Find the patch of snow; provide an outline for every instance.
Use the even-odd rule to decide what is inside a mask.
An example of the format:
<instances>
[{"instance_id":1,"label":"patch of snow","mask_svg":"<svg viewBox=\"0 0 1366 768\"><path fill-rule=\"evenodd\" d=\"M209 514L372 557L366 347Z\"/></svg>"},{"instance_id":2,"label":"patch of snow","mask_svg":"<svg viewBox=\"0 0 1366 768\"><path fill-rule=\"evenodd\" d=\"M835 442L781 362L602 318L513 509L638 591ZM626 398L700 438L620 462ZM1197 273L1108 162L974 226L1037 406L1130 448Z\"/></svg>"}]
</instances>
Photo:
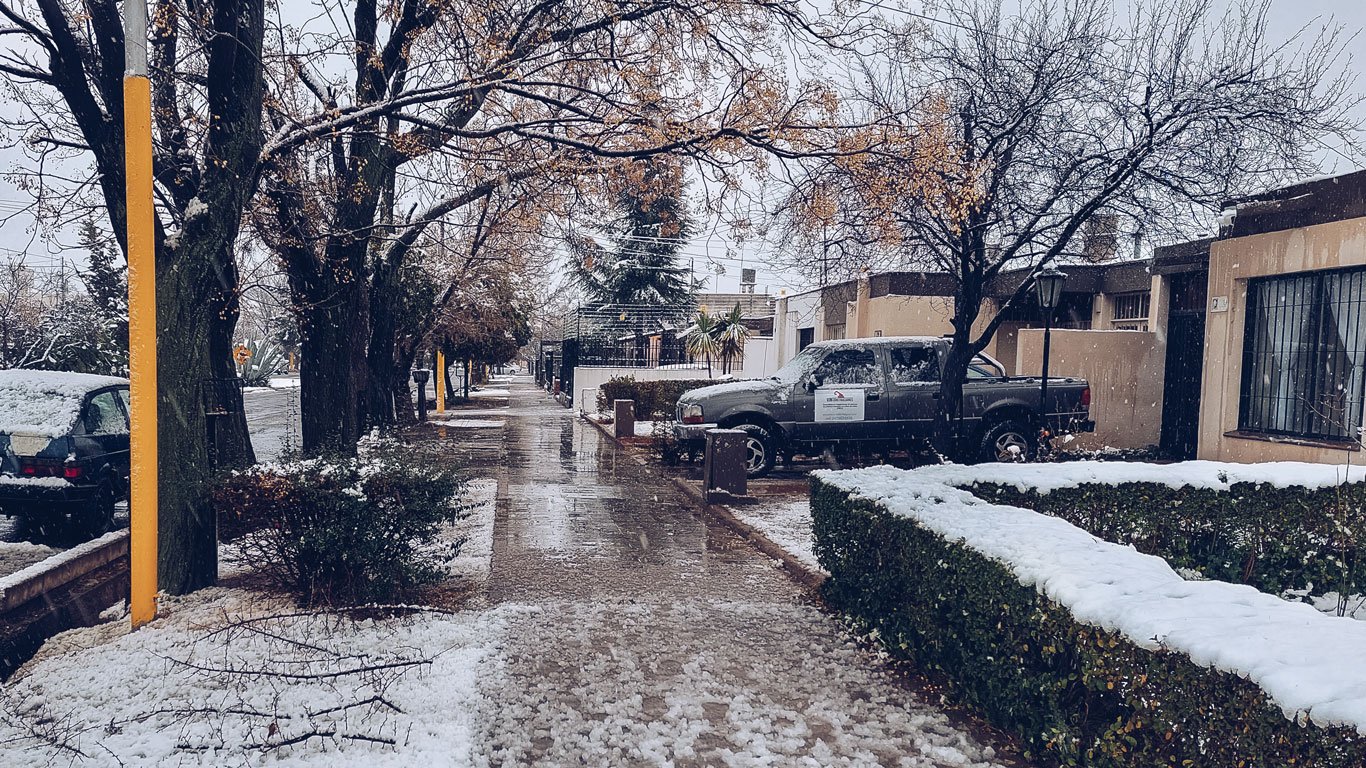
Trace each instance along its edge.
<instances>
[{"instance_id":1,"label":"patch of snow","mask_svg":"<svg viewBox=\"0 0 1366 768\"><path fill-rule=\"evenodd\" d=\"M88 374L20 369L0 370L0 433L29 435L52 438L66 435L75 423L84 397L90 392L103 387L128 384L128 379Z\"/></svg>"},{"instance_id":2,"label":"patch of snow","mask_svg":"<svg viewBox=\"0 0 1366 768\"><path fill-rule=\"evenodd\" d=\"M1239 675L1259 685L1290 719L1306 718L1322 726L1348 726L1366 734L1366 624L1322 615L1309 605L1293 603L1246 586L1216 581L1186 581L1160 558L1102 540L1058 518L1008 506L991 504L953 486L963 484L964 468L933 467L910 471L881 466L849 471L819 470L814 476L856 497L872 501L898 516L909 518L952 542L960 542L1007 567L1023 584L1066 607L1077 621L1120 633L1140 648L1182 651L1196 664ZM1218 465L1191 461L1192 466L1113 465L1076 469L1059 463L1019 469L1016 465L983 465L970 470L978 479L1018 483L1034 478L1062 488L1067 480L1102 476L1108 483L1138 477L1167 478L1166 482L1221 484L1236 478L1288 484L1331 482L1333 468L1320 465ZM1064 481L1045 480L1049 472L1058 472Z\"/></svg>"},{"instance_id":3,"label":"patch of snow","mask_svg":"<svg viewBox=\"0 0 1366 768\"><path fill-rule=\"evenodd\" d=\"M733 514L740 520L756 529L803 564L820 573L826 573L813 553L813 537L809 497L792 499L776 499L762 501L756 505L736 506L730 507Z\"/></svg>"},{"instance_id":4,"label":"patch of snow","mask_svg":"<svg viewBox=\"0 0 1366 768\"><path fill-rule=\"evenodd\" d=\"M206 215L209 211L208 207L199 197L195 196L187 204L184 211L184 221L189 221L200 217Z\"/></svg>"},{"instance_id":5,"label":"patch of snow","mask_svg":"<svg viewBox=\"0 0 1366 768\"><path fill-rule=\"evenodd\" d=\"M862 768L878 766L985 768L998 765L995 752L952 724L938 708L907 693L888 672L818 608L781 602L707 599L665 600L643 596L627 601L603 600L556 602L524 614L509 626L504 663L487 664L480 686L491 697L478 718L487 752L478 756L477 766L711 766L807 768Z\"/></svg>"},{"instance_id":6,"label":"patch of snow","mask_svg":"<svg viewBox=\"0 0 1366 768\"><path fill-rule=\"evenodd\" d=\"M269 379L269 387L273 389L284 389L299 388L301 385L301 378L297 376L284 376L280 377L273 377Z\"/></svg>"},{"instance_id":7,"label":"patch of snow","mask_svg":"<svg viewBox=\"0 0 1366 768\"><path fill-rule=\"evenodd\" d=\"M62 566L102 547L118 539L128 537L128 531L121 530L107 533L100 537L55 554L0 579L0 594L45 572Z\"/></svg>"},{"instance_id":8,"label":"patch of snow","mask_svg":"<svg viewBox=\"0 0 1366 768\"><path fill-rule=\"evenodd\" d=\"M0 475L0 485L39 487L58 489L71 487L71 483L63 477L35 477L4 475Z\"/></svg>"},{"instance_id":9,"label":"patch of snow","mask_svg":"<svg viewBox=\"0 0 1366 768\"><path fill-rule=\"evenodd\" d=\"M493 530L498 484L497 480L492 478L479 478L470 481L461 503L467 514L455 524L449 534L464 538L459 554L446 565L447 570L452 576L473 579L482 583L486 581L490 570L493 545Z\"/></svg>"},{"instance_id":10,"label":"patch of snow","mask_svg":"<svg viewBox=\"0 0 1366 768\"><path fill-rule=\"evenodd\" d=\"M503 388L488 388L484 389L470 390L470 398L481 398L508 397L510 394L510 390Z\"/></svg>"},{"instance_id":11,"label":"patch of snow","mask_svg":"<svg viewBox=\"0 0 1366 768\"><path fill-rule=\"evenodd\" d=\"M59 552L55 547L24 541L17 542L0 542L0 575L14 573L41 561Z\"/></svg>"},{"instance_id":12,"label":"patch of snow","mask_svg":"<svg viewBox=\"0 0 1366 768\"><path fill-rule=\"evenodd\" d=\"M294 605L240 589L210 588L189 596L163 598L161 618L134 633L123 620L67 632L53 639L0 692L0 764L13 768L69 762L73 754L38 738L23 725L34 725L87 755L82 766L157 765L169 764L307 766L363 765L377 767L469 765L473 762L475 712L481 698L476 686L482 664L502 644L508 619L526 609L510 605L484 612L452 613L420 610L400 618L357 618L298 610ZM278 744L297 737L298 743L265 750L255 744ZM377 671L350 673L366 666ZM392 740L392 745L366 739Z\"/></svg>"},{"instance_id":13,"label":"patch of snow","mask_svg":"<svg viewBox=\"0 0 1366 768\"><path fill-rule=\"evenodd\" d=\"M429 418L430 423L438 426L454 428L502 428L506 423L502 420L480 419L438 418Z\"/></svg>"}]
</instances>

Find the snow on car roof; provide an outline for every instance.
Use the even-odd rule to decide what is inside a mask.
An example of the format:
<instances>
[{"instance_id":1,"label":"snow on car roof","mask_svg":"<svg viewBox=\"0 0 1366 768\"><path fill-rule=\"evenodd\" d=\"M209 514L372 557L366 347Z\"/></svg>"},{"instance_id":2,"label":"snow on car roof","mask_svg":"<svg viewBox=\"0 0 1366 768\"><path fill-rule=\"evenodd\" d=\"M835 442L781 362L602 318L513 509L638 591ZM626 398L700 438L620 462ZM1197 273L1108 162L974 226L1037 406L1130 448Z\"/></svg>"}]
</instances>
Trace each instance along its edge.
<instances>
[{"instance_id":1,"label":"snow on car roof","mask_svg":"<svg viewBox=\"0 0 1366 768\"><path fill-rule=\"evenodd\" d=\"M821 341L808 345L824 349L835 348L854 348L880 344L899 343L914 343L921 344L942 341L942 337L930 336L897 336L893 337L876 337Z\"/></svg>"},{"instance_id":2,"label":"snow on car roof","mask_svg":"<svg viewBox=\"0 0 1366 768\"><path fill-rule=\"evenodd\" d=\"M78 415L82 400L87 393L100 388L128 384L128 379L88 374L20 369L0 370L0 434L22 434L56 437L64 435L70 430Z\"/></svg>"}]
</instances>

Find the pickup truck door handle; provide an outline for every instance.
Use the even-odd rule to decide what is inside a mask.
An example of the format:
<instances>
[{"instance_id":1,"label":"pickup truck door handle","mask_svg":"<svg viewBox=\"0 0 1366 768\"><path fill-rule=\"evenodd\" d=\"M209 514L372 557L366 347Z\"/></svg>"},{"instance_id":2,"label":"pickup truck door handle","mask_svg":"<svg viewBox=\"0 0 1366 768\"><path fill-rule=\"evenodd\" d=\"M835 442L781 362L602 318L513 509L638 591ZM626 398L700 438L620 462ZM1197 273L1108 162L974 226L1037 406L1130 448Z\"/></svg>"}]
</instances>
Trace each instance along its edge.
<instances>
[{"instance_id":1,"label":"pickup truck door handle","mask_svg":"<svg viewBox=\"0 0 1366 768\"><path fill-rule=\"evenodd\" d=\"M866 401L875 401L880 399L880 392L871 390L866 393Z\"/></svg>"},{"instance_id":2,"label":"pickup truck door handle","mask_svg":"<svg viewBox=\"0 0 1366 768\"><path fill-rule=\"evenodd\" d=\"M941 392L937 391L936 391L931 394L932 399L940 399L941 397Z\"/></svg>"}]
</instances>

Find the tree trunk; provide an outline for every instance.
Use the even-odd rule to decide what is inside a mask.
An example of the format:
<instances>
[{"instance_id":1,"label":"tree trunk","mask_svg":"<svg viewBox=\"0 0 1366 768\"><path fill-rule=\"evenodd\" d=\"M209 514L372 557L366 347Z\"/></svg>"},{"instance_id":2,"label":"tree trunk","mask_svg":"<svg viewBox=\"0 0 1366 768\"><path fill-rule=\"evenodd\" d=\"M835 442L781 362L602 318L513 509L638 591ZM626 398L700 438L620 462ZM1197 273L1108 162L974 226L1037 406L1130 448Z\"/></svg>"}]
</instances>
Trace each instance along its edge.
<instances>
[{"instance_id":1,"label":"tree trunk","mask_svg":"<svg viewBox=\"0 0 1366 768\"><path fill-rule=\"evenodd\" d=\"M943 365L940 387L939 408L936 417L933 436L934 448L943 456L961 460L964 451L970 449L960 432L960 419L963 396L963 384L967 374L969 365L975 353L969 336L956 328Z\"/></svg>"},{"instance_id":2,"label":"tree trunk","mask_svg":"<svg viewBox=\"0 0 1366 768\"><path fill-rule=\"evenodd\" d=\"M310 455L332 452L348 455L353 453L364 426L365 397L368 374L365 353L365 342L368 337L368 304L363 276L342 282L323 278L334 290L317 293L328 298L305 307L306 324L301 357L300 405L303 450Z\"/></svg>"},{"instance_id":3,"label":"tree trunk","mask_svg":"<svg viewBox=\"0 0 1366 768\"><path fill-rule=\"evenodd\" d=\"M208 502L210 474L203 386L215 373L210 351L216 308L204 298L204 266L187 242L175 264L158 263L157 275L158 335L158 488L159 588L173 594L183 594L215 583L217 575L216 519Z\"/></svg>"},{"instance_id":4,"label":"tree trunk","mask_svg":"<svg viewBox=\"0 0 1366 768\"><path fill-rule=\"evenodd\" d=\"M398 354L396 342L397 330L393 313L394 295L392 276L388 270L382 267L375 270L370 291L370 336L367 354L369 409L368 413L371 424L385 426L395 424L398 412L407 408L407 401L395 401L392 383L396 374L406 377L409 366L395 366L395 359Z\"/></svg>"}]
</instances>

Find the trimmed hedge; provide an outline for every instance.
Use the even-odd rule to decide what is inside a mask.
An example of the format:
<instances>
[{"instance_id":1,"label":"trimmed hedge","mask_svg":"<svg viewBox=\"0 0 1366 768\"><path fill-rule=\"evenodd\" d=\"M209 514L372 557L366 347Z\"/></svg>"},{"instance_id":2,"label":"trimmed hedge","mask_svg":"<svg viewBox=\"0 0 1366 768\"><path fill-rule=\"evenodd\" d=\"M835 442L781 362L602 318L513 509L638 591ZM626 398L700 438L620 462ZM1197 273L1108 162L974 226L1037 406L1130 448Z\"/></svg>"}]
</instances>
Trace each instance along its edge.
<instances>
[{"instance_id":1,"label":"trimmed hedge","mask_svg":"<svg viewBox=\"0 0 1366 768\"><path fill-rule=\"evenodd\" d=\"M1322 488L1278 487L1260 483L1234 483L1224 490L1185 486L1175 488L1156 483L1085 484L1042 493L999 484L979 483L966 488L983 499L1059 517L1107 541L1132 545L1143 553L1162 557L1175 568L1193 570L1206 578L1249 585L1276 595L1293 589L1317 596L1329 592L1357 595L1366 585L1366 542L1358 537L1366 528L1366 482Z\"/></svg>"},{"instance_id":2,"label":"trimmed hedge","mask_svg":"<svg viewBox=\"0 0 1366 768\"><path fill-rule=\"evenodd\" d=\"M1020 583L1005 565L869 502L813 478L811 504L817 557L831 575L824 587L826 598L873 633L892 653L912 659L921 668L944 674L957 698L1024 740L1029 757L1049 765L1150 768L1154 766L1276 768L1295 766L1334 768L1366 765L1366 739L1349 728L1327 728L1290 721L1257 685L1238 676L1198 666L1182 653L1141 649L1117 633L1078 623L1065 608Z\"/></svg>"},{"instance_id":3,"label":"trimmed hedge","mask_svg":"<svg viewBox=\"0 0 1366 768\"><path fill-rule=\"evenodd\" d=\"M674 416L678 400L685 391L719 383L708 379L685 379L638 381L631 376L613 378L601 385L598 392L596 405L599 412L608 413L614 400L626 399L635 401L635 412L638 420L652 420L655 413L664 413L669 419Z\"/></svg>"}]
</instances>

